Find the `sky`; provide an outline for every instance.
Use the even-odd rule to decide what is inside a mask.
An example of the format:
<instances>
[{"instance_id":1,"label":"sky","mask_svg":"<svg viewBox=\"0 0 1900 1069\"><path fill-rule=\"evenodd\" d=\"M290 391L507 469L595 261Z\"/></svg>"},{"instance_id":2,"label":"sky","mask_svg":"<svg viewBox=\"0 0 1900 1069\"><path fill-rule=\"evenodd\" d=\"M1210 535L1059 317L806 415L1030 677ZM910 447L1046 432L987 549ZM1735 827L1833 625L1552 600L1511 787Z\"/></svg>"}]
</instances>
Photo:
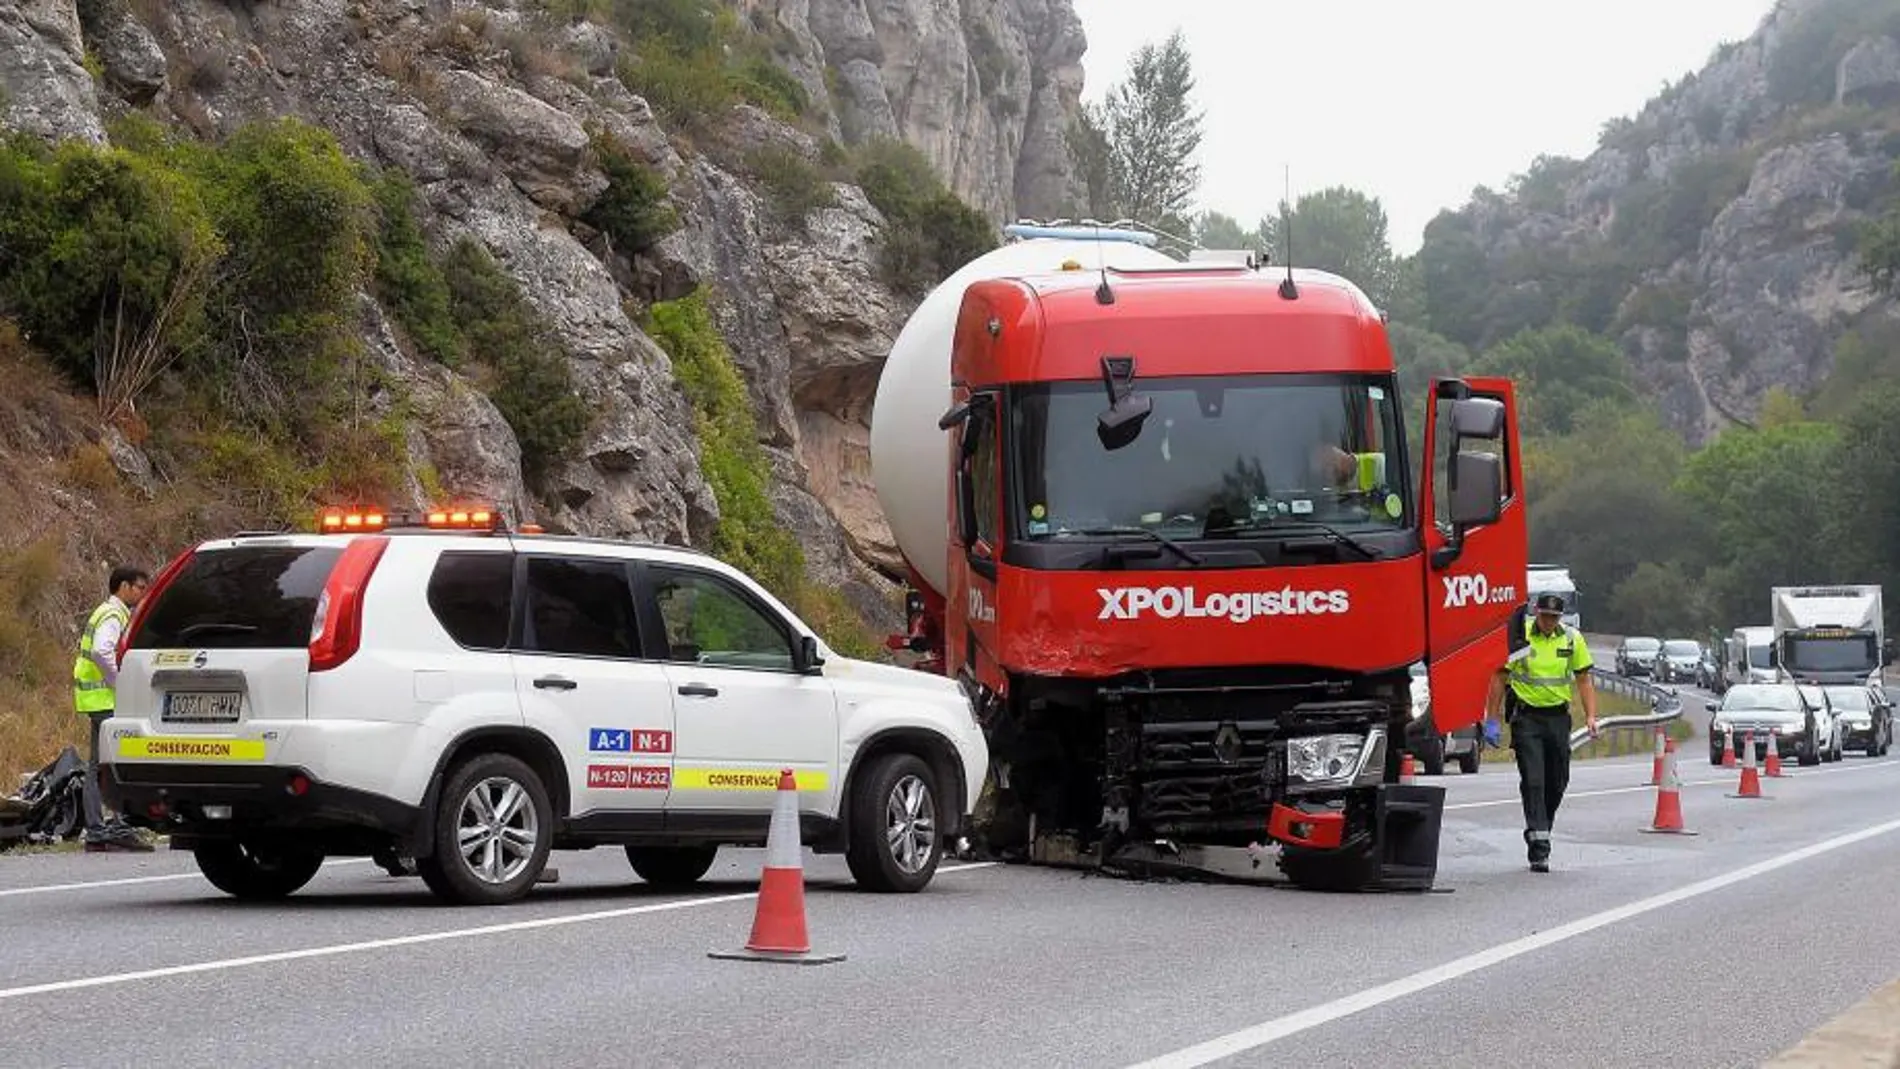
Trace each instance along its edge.
<instances>
[{"instance_id":1,"label":"sky","mask_svg":"<svg viewBox=\"0 0 1900 1069\"><path fill-rule=\"evenodd\" d=\"M1252 222L1277 209L1290 165L1293 195L1343 184L1379 197L1387 213L1391 245L1400 255L1415 252L1425 225L1442 209L1460 207L1479 184L1499 188L1540 154L1587 156L1607 119L1634 114L1669 81L1703 67L1718 44L1748 37L1774 5L1774 0L1151 0L1072 0L1087 32L1085 100L1098 101L1124 74L1136 49L1181 28L1193 60L1197 101L1204 113L1199 206Z\"/></svg>"}]
</instances>

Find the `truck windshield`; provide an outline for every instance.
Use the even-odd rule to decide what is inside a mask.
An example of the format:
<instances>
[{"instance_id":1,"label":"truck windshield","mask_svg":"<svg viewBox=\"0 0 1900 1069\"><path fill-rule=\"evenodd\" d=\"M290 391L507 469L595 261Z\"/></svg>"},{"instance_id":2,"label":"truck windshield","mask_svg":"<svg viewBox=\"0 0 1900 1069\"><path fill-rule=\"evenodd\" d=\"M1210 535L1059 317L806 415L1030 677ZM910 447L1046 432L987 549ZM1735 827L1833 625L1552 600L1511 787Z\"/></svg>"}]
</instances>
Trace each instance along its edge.
<instances>
[{"instance_id":1,"label":"truck windshield","mask_svg":"<svg viewBox=\"0 0 1900 1069\"><path fill-rule=\"evenodd\" d=\"M1152 411L1134 442L1113 452L1103 447L1096 434L1097 415L1106 407L1106 393L1097 381L1037 384L1015 392L1011 431L1021 476L1018 524L1021 536L1033 539L1092 529L1137 526L1171 537L1207 538L1280 525L1293 529L1313 522L1363 532L1404 527L1410 515L1409 487L1400 453L1402 434L1389 380L1368 376L1264 375L1136 379L1134 390L1152 400Z\"/></svg>"},{"instance_id":2,"label":"truck windshield","mask_svg":"<svg viewBox=\"0 0 1900 1069\"><path fill-rule=\"evenodd\" d=\"M1785 669L1796 672L1872 672L1879 665L1874 639L1870 634L1842 638L1815 638L1789 637L1785 643Z\"/></svg>"}]
</instances>

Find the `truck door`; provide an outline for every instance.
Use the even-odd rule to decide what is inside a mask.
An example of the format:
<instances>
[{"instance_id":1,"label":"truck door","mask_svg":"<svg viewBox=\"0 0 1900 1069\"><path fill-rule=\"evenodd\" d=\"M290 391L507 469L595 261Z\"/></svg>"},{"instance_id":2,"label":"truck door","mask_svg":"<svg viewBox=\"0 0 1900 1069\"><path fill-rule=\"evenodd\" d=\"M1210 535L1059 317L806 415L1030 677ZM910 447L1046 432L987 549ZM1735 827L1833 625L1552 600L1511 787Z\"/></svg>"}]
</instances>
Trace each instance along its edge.
<instances>
[{"instance_id":1,"label":"truck door","mask_svg":"<svg viewBox=\"0 0 1900 1069\"><path fill-rule=\"evenodd\" d=\"M1507 626L1526 601L1528 553L1517 416L1512 383L1504 378L1434 380L1427 407L1424 445L1427 461L1420 512L1427 558L1426 612L1428 661L1434 723L1440 732L1449 732L1482 720L1489 682L1508 654Z\"/></svg>"}]
</instances>

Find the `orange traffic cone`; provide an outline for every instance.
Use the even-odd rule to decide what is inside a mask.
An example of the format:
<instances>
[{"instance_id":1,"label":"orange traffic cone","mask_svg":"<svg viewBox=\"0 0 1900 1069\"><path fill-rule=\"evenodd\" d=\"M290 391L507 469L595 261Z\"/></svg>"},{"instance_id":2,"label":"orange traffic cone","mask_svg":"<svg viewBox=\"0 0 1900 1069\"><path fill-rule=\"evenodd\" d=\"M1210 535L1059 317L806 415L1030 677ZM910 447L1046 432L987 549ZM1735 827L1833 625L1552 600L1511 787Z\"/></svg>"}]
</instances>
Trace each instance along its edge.
<instances>
[{"instance_id":1,"label":"orange traffic cone","mask_svg":"<svg viewBox=\"0 0 1900 1069\"><path fill-rule=\"evenodd\" d=\"M711 951L708 956L719 959L765 961L804 964L822 964L846 960L843 954L812 954L807 930L804 895L796 779L792 769L782 770L769 830L760 889L750 938L742 951Z\"/></svg>"},{"instance_id":2,"label":"orange traffic cone","mask_svg":"<svg viewBox=\"0 0 1900 1069\"><path fill-rule=\"evenodd\" d=\"M1734 743L1733 730L1732 726L1724 728L1724 750L1722 760L1722 768L1735 768L1737 763Z\"/></svg>"},{"instance_id":3,"label":"orange traffic cone","mask_svg":"<svg viewBox=\"0 0 1900 1069\"><path fill-rule=\"evenodd\" d=\"M1779 751L1778 729L1771 728L1767 748L1767 753L1765 765L1765 776L1772 778L1781 778L1783 774Z\"/></svg>"},{"instance_id":4,"label":"orange traffic cone","mask_svg":"<svg viewBox=\"0 0 1900 1069\"><path fill-rule=\"evenodd\" d=\"M1404 784L1412 784L1416 773L1413 755L1408 752L1402 756L1400 782Z\"/></svg>"},{"instance_id":5,"label":"orange traffic cone","mask_svg":"<svg viewBox=\"0 0 1900 1069\"><path fill-rule=\"evenodd\" d=\"M1686 835L1699 834L1684 827L1680 799L1680 780L1677 768L1676 750L1673 739L1666 739L1665 744L1664 769L1658 788L1656 806L1651 826L1639 830L1649 833L1662 833Z\"/></svg>"},{"instance_id":6,"label":"orange traffic cone","mask_svg":"<svg viewBox=\"0 0 1900 1069\"><path fill-rule=\"evenodd\" d=\"M1756 765L1755 750L1752 729L1744 735L1745 758L1742 767L1738 791L1730 796L1735 798L1754 799L1763 798L1758 770Z\"/></svg>"},{"instance_id":7,"label":"orange traffic cone","mask_svg":"<svg viewBox=\"0 0 1900 1069\"><path fill-rule=\"evenodd\" d=\"M1649 786L1660 786L1663 780L1664 772L1666 741L1666 732L1662 726L1658 725L1655 729L1655 739L1652 777Z\"/></svg>"}]
</instances>

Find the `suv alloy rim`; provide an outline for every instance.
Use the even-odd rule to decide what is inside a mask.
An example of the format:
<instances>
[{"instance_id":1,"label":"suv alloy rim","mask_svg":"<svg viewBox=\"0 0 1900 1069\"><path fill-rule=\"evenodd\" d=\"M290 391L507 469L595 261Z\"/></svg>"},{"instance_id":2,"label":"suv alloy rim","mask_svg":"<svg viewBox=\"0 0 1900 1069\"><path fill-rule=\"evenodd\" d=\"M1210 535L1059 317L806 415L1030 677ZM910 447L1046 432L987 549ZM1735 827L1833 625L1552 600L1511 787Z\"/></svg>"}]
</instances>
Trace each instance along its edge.
<instances>
[{"instance_id":1,"label":"suv alloy rim","mask_svg":"<svg viewBox=\"0 0 1900 1069\"><path fill-rule=\"evenodd\" d=\"M487 883L504 884L517 877L530 862L538 837L538 815L527 791L518 783L506 777L491 777L483 780L470 789L461 806L458 823L458 841L465 864L472 873Z\"/></svg>"},{"instance_id":2,"label":"suv alloy rim","mask_svg":"<svg viewBox=\"0 0 1900 1069\"><path fill-rule=\"evenodd\" d=\"M893 787L887 803L887 844L896 865L907 874L914 874L922 870L930 860L935 847L934 801L927 786L915 774L904 777Z\"/></svg>"}]
</instances>

